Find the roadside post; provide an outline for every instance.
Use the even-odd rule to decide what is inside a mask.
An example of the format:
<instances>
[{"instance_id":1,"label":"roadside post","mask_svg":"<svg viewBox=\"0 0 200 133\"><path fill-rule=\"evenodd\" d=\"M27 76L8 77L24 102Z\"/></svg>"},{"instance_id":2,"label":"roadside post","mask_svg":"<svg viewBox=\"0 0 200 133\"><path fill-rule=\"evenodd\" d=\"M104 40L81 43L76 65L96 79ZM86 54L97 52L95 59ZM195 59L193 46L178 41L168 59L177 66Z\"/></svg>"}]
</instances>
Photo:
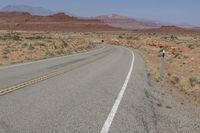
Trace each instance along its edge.
<instances>
[{"instance_id":1,"label":"roadside post","mask_svg":"<svg viewBox=\"0 0 200 133\"><path fill-rule=\"evenodd\" d=\"M28 48L29 52L29 60L32 61L32 50L34 49L31 43L30 43Z\"/></svg>"},{"instance_id":2,"label":"roadside post","mask_svg":"<svg viewBox=\"0 0 200 133\"><path fill-rule=\"evenodd\" d=\"M164 76L164 68L165 64L164 66L165 61L165 57L166 53L163 47L162 46L160 50L161 58L160 71L160 77L163 78Z\"/></svg>"}]
</instances>

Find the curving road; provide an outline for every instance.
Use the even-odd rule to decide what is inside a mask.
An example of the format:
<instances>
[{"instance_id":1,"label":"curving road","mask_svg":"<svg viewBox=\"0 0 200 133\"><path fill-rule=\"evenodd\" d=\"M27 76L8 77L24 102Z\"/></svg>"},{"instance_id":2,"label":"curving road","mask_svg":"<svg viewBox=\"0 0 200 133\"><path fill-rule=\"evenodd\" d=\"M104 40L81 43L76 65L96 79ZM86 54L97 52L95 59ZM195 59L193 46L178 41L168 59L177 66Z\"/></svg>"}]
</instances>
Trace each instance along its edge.
<instances>
[{"instance_id":1,"label":"curving road","mask_svg":"<svg viewBox=\"0 0 200 133\"><path fill-rule=\"evenodd\" d=\"M134 55L131 50L117 46L106 45L105 47L91 52L56 58L17 65L0 68L0 133L101 133L112 133L157 132L157 121L155 115L154 109L151 103L145 90L148 86L144 63L141 57L134 51Z\"/></svg>"}]
</instances>

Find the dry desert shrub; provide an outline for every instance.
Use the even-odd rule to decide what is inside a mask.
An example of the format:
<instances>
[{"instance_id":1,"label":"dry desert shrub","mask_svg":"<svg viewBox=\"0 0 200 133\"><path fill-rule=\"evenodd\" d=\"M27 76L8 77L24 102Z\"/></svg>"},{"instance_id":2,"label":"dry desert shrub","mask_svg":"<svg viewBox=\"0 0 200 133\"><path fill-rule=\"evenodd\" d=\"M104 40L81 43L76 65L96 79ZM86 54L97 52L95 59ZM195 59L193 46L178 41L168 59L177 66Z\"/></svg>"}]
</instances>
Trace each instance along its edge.
<instances>
[{"instance_id":1,"label":"dry desert shrub","mask_svg":"<svg viewBox=\"0 0 200 133\"><path fill-rule=\"evenodd\" d=\"M180 89L184 91L185 91L189 90L191 86L190 85L189 79L185 77L183 77L180 79L179 86L180 84Z\"/></svg>"},{"instance_id":2,"label":"dry desert shrub","mask_svg":"<svg viewBox=\"0 0 200 133\"><path fill-rule=\"evenodd\" d=\"M10 64L14 62L18 63L19 62L23 62L29 59L31 53L32 55L32 59L35 60L52 57L65 55L73 53L86 51L94 48L97 46L96 43L91 43L91 40L94 40L91 33L83 34L78 33L78 32L74 33L68 32L70 33L56 32L38 32L34 31L34 32L29 31L25 32L9 32L5 31L0 33L0 58L1 62L0 62L2 65L6 64ZM33 49L30 49L30 45L32 45Z\"/></svg>"}]
</instances>

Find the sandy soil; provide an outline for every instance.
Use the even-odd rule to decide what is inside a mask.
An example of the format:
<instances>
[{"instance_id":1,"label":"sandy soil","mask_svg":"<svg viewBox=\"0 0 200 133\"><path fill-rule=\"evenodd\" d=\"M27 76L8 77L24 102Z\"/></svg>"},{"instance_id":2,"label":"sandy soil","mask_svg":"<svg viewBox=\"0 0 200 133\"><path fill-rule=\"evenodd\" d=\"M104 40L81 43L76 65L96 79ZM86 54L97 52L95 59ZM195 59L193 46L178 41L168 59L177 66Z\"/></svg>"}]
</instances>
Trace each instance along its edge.
<instances>
[{"instance_id":1,"label":"sandy soil","mask_svg":"<svg viewBox=\"0 0 200 133\"><path fill-rule=\"evenodd\" d=\"M25 62L33 60L36 60L58 56L66 55L75 53L80 52L84 52L95 48L100 47L101 40L97 39L88 38L86 33L78 33L78 34L71 32L72 33L54 32L21 32L17 32L1 31L0 34L0 65L5 65L18 63Z\"/></svg>"}]
</instances>

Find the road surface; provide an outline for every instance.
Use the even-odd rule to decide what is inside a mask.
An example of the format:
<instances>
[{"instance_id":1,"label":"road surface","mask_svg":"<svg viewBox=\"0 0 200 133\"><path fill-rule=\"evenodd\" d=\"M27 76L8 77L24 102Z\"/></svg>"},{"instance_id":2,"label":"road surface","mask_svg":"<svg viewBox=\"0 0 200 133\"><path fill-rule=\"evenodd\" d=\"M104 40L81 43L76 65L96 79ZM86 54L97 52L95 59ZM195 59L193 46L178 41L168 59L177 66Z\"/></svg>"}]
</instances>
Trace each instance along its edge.
<instances>
[{"instance_id":1,"label":"road surface","mask_svg":"<svg viewBox=\"0 0 200 133\"><path fill-rule=\"evenodd\" d=\"M129 49L117 46L106 45L106 46L100 49L86 53L50 59L0 68L0 133L101 133L131 133L135 132L139 133L152 132L157 132L157 121L152 103L148 99L148 94L145 92L148 85L144 62L138 54Z\"/></svg>"}]
</instances>

